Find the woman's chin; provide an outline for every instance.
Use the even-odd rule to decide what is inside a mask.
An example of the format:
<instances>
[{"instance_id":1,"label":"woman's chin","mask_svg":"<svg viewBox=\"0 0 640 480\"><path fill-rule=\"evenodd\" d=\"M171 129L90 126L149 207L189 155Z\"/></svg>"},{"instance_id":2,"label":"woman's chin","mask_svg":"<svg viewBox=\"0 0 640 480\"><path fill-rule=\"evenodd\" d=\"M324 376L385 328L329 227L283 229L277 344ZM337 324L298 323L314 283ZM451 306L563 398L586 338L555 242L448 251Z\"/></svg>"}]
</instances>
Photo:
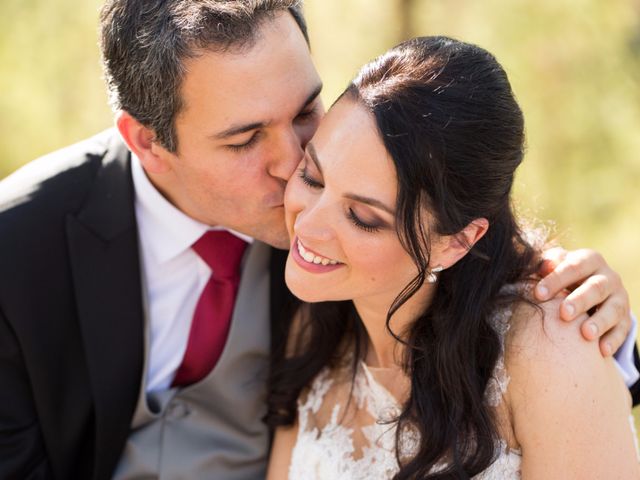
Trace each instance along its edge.
<instances>
[{"instance_id":1,"label":"woman's chin","mask_svg":"<svg viewBox=\"0 0 640 480\"><path fill-rule=\"evenodd\" d=\"M318 285L316 285L309 278L300 274L302 273L294 270L298 267L288 264L295 261L289 257L287 261L287 265L285 271L285 282L288 288L294 296L303 301L309 303L315 303L333 300L332 298L327 298L326 294L321 293L323 289Z\"/></svg>"},{"instance_id":2,"label":"woman's chin","mask_svg":"<svg viewBox=\"0 0 640 480\"><path fill-rule=\"evenodd\" d=\"M305 302L310 303L315 303L330 300L323 296L319 295L317 291L313 291L313 290L309 288L309 285L301 285L301 282L294 280L289 280L287 275L285 275L285 281L288 288L295 297Z\"/></svg>"}]
</instances>

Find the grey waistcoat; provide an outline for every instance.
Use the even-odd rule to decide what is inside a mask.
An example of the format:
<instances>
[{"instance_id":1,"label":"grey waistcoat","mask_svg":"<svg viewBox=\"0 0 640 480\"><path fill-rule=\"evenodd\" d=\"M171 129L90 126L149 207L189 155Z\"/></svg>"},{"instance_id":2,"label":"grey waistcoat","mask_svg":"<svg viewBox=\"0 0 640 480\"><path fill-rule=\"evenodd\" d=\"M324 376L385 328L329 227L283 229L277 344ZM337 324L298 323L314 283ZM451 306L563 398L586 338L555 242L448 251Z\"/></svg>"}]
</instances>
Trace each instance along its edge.
<instances>
[{"instance_id":1,"label":"grey waistcoat","mask_svg":"<svg viewBox=\"0 0 640 480\"><path fill-rule=\"evenodd\" d=\"M270 339L269 316L269 270L270 248L264 244L255 241L248 250L227 342L216 366L202 381L182 389L175 389L149 394L145 392L145 382L143 373L141 392L133 419L131 432L115 474L115 479L215 479L225 480L248 479L264 479L268 450L268 431L260 418L266 413L265 398Z\"/></svg>"}]
</instances>

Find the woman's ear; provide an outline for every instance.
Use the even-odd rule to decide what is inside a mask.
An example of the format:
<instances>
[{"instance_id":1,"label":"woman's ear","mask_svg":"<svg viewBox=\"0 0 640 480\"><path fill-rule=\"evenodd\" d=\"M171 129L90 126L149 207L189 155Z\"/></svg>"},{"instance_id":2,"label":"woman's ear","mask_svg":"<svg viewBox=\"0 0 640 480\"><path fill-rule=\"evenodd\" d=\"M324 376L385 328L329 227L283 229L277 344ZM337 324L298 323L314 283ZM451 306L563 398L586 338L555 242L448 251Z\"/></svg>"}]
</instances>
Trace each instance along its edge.
<instances>
[{"instance_id":1,"label":"woman's ear","mask_svg":"<svg viewBox=\"0 0 640 480\"><path fill-rule=\"evenodd\" d=\"M484 218L478 218L469 223L465 228L458 233L443 238L444 246L439 255L438 264L442 265L445 269L450 267L466 255L471 248L488 232L489 224L488 220Z\"/></svg>"},{"instance_id":2,"label":"woman's ear","mask_svg":"<svg viewBox=\"0 0 640 480\"><path fill-rule=\"evenodd\" d=\"M155 141L155 132L142 124L126 111L119 111L116 117L116 125L123 139L129 148L139 159L145 171L149 174L160 174L168 172L171 168L169 160L170 153Z\"/></svg>"},{"instance_id":3,"label":"woman's ear","mask_svg":"<svg viewBox=\"0 0 640 480\"><path fill-rule=\"evenodd\" d=\"M489 228L489 223L487 219L483 218L476 218L464 228L461 233L465 239L467 251L470 249L485 235Z\"/></svg>"}]
</instances>

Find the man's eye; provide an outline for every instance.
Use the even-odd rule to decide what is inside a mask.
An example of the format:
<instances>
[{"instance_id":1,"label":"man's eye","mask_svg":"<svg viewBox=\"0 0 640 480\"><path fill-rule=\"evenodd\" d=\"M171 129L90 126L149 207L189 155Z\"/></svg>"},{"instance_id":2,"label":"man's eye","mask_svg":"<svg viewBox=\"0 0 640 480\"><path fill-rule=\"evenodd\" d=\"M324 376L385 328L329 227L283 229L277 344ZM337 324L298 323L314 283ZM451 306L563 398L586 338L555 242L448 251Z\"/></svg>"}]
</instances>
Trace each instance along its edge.
<instances>
[{"instance_id":1,"label":"man's eye","mask_svg":"<svg viewBox=\"0 0 640 480\"><path fill-rule=\"evenodd\" d=\"M247 142L240 144L230 144L225 146L228 148L234 151L240 151L247 150L253 146L257 141L259 137L259 132L255 132L252 136Z\"/></svg>"},{"instance_id":2,"label":"man's eye","mask_svg":"<svg viewBox=\"0 0 640 480\"><path fill-rule=\"evenodd\" d=\"M313 106L313 108L303 111L298 114L296 118L304 121L309 119L315 116L317 112L317 108Z\"/></svg>"}]
</instances>

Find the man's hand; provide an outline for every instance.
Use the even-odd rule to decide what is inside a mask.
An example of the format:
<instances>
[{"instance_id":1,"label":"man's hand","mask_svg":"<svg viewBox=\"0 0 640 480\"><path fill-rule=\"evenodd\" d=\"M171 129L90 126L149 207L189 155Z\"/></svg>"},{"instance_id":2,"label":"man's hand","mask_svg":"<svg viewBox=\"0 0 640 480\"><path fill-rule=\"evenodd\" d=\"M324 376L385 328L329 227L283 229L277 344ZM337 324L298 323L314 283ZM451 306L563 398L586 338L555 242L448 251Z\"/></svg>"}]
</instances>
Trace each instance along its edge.
<instances>
[{"instance_id":1,"label":"man's hand","mask_svg":"<svg viewBox=\"0 0 640 480\"><path fill-rule=\"evenodd\" d=\"M587 249L576 250L568 252L561 248L554 248L543 253L543 261L539 274L544 278L540 280L535 289L535 295L538 300L544 301L554 297L564 290L570 290L569 294L563 301L560 308L560 316L563 320L570 321L593 309L592 315L581 325L581 332L588 341L600 338L599 344L602 355L609 356L616 352L624 342L631 328L631 321L628 294L623 285L620 276L608 266L604 258L597 252Z\"/></svg>"}]
</instances>

